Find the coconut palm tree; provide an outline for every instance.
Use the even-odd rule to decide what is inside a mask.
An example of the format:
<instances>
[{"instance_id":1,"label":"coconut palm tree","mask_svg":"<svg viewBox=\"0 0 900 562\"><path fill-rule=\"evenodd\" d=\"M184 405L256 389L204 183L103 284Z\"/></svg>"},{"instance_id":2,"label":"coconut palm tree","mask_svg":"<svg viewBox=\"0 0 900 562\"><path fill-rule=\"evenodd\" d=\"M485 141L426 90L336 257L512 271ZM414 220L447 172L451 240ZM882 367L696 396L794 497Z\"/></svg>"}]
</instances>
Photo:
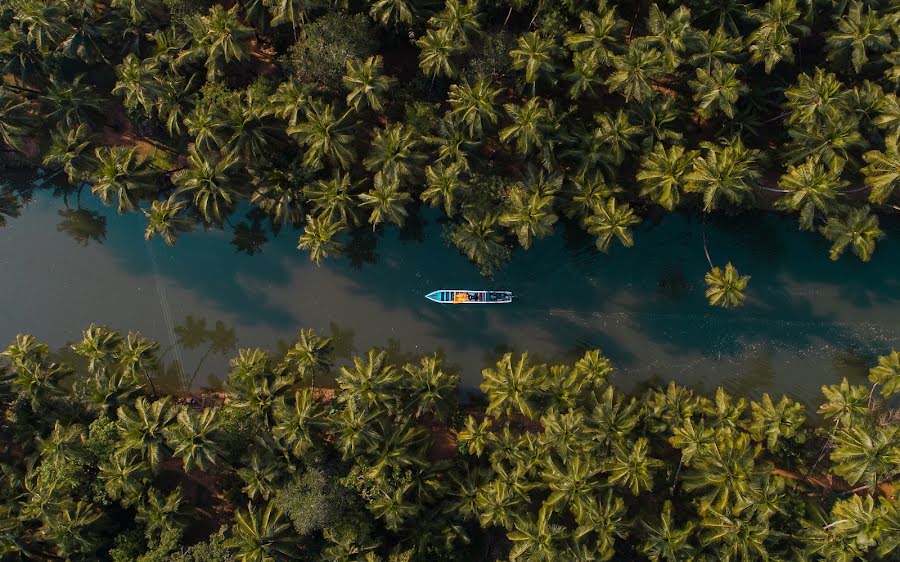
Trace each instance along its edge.
<instances>
[{"instance_id":1,"label":"coconut palm tree","mask_svg":"<svg viewBox=\"0 0 900 562\"><path fill-rule=\"evenodd\" d=\"M395 366L388 363L386 352L372 349L368 353L366 358L354 357L352 368L341 367L340 372L335 381L338 386L342 391L338 396L338 402L352 404L357 407L363 412L390 410L397 400L394 392L401 379L402 374Z\"/></svg>"},{"instance_id":2,"label":"coconut palm tree","mask_svg":"<svg viewBox=\"0 0 900 562\"><path fill-rule=\"evenodd\" d=\"M711 512L721 513L725 511L736 514L753 505L757 488L756 481L759 477L761 469L755 466L755 459L759 452L759 447L751 444L748 435L744 433L734 434L723 430L715 442L699 448L692 462L692 468L684 473L684 486L686 491L699 493L699 514L703 516Z\"/></svg>"},{"instance_id":3,"label":"coconut palm tree","mask_svg":"<svg viewBox=\"0 0 900 562\"><path fill-rule=\"evenodd\" d=\"M606 467L609 484L625 486L636 496L642 492L652 490L653 486L653 471L662 466L662 462L648 456L648 440L642 437L632 443L622 444L616 443L613 447L613 454Z\"/></svg>"},{"instance_id":4,"label":"coconut palm tree","mask_svg":"<svg viewBox=\"0 0 900 562\"><path fill-rule=\"evenodd\" d=\"M705 279L707 287L705 294L709 301L710 305L728 308L741 306L745 298L745 291L750 279L749 275L741 276L733 265L729 261L724 268L714 267L706 274Z\"/></svg>"},{"instance_id":5,"label":"coconut palm tree","mask_svg":"<svg viewBox=\"0 0 900 562\"><path fill-rule=\"evenodd\" d=\"M330 357L332 338L320 336L313 329L301 329L292 346L287 350L279 368L288 372L292 372L301 379L305 379L309 374L311 379L319 371L325 370L331 365Z\"/></svg>"},{"instance_id":6,"label":"coconut palm tree","mask_svg":"<svg viewBox=\"0 0 900 562\"><path fill-rule=\"evenodd\" d=\"M301 183L305 175L305 170L299 169L270 168L270 169L254 171L253 175L256 188L250 197L250 201L268 214L276 227L287 225L294 225L300 222L303 216L303 195Z\"/></svg>"},{"instance_id":7,"label":"coconut palm tree","mask_svg":"<svg viewBox=\"0 0 900 562\"><path fill-rule=\"evenodd\" d=\"M408 376L407 383L410 393L407 409L415 409L415 415L417 419L427 414L431 415L441 421L445 420L453 413L455 406L453 398L459 385L460 377L455 374L448 373L442 369L442 361L435 355L423 357L418 364L408 364L403 367L404 373Z\"/></svg>"},{"instance_id":8,"label":"coconut palm tree","mask_svg":"<svg viewBox=\"0 0 900 562\"><path fill-rule=\"evenodd\" d=\"M160 464L170 451L165 438L168 427L175 421L176 414L168 396L150 403L145 397L141 396L137 399L132 407L120 407L117 412L117 424L121 437L118 447L121 452L136 451L142 459L146 460L154 471L158 470Z\"/></svg>"},{"instance_id":9,"label":"coconut palm tree","mask_svg":"<svg viewBox=\"0 0 900 562\"><path fill-rule=\"evenodd\" d=\"M632 42L624 54L613 57L614 72L610 74L606 82L611 92L621 92L627 101L645 102L651 99L655 94L653 83L665 74L663 55L655 48L643 46L640 42Z\"/></svg>"},{"instance_id":10,"label":"coconut palm tree","mask_svg":"<svg viewBox=\"0 0 900 562\"><path fill-rule=\"evenodd\" d=\"M437 162L459 166L461 170L470 171L469 156L479 146L479 142L471 137L464 124L456 117L449 113L437 123L437 131L432 135L426 137L428 143L436 146L438 155Z\"/></svg>"},{"instance_id":11,"label":"coconut palm tree","mask_svg":"<svg viewBox=\"0 0 900 562\"><path fill-rule=\"evenodd\" d=\"M337 172L330 180L318 180L304 187L304 191L308 200L313 206L318 219L325 219L329 222L338 222L347 226L355 226L359 222L356 212L356 198L353 190L356 186L351 183L350 176Z\"/></svg>"},{"instance_id":12,"label":"coconut palm tree","mask_svg":"<svg viewBox=\"0 0 900 562\"><path fill-rule=\"evenodd\" d=\"M511 124L501 130L499 136L501 141L507 143L514 141L516 150L520 155L527 156L537 149L542 150L545 154L549 154L548 150L552 148L551 134L554 129L554 113L553 106L544 104L540 98L532 97L523 104L505 104L504 108L512 120ZM545 164L549 162L549 158L544 157Z\"/></svg>"},{"instance_id":13,"label":"coconut palm tree","mask_svg":"<svg viewBox=\"0 0 900 562\"><path fill-rule=\"evenodd\" d=\"M576 100L586 93L595 94L595 87L599 87L603 82L602 78L599 74L600 69L598 63L590 55L588 51L578 51L573 54L572 61L572 70L565 73L565 78L572 83L569 90L571 97Z\"/></svg>"},{"instance_id":14,"label":"coconut palm tree","mask_svg":"<svg viewBox=\"0 0 900 562\"><path fill-rule=\"evenodd\" d=\"M102 101L91 86L82 84L83 74L77 76L70 82L65 82L55 76L51 76L42 100L46 107L45 117L59 124L63 124L68 127L75 127L82 123L93 123L103 111Z\"/></svg>"},{"instance_id":15,"label":"coconut palm tree","mask_svg":"<svg viewBox=\"0 0 900 562\"><path fill-rule=\"evenodd\" d=\"M737 76L739 68L737 64L728 63L717 65L710 71L700 68L696 69L696 80L689 81L689 85L693 91L693 99L697 104L696 109L698 116L708 120L720 111L730 118L735 118L736 104L741 96L749 92L749 88Z\"/></svg>"},{"instance_id":16,"label":"coconut palm tree","mask_svg":"<svg viewBox=\"0 0 900 562\"><path fill-rule=\"evenodd\" d=\"M831 260L837 260L849 246L855 255L865 262L869 261L875 249L876 242L885 235L879 228L877 216L871 214L869 207L865 206L851 209L841 216L828 217L826 224L820 229L822 233L832 244L830 251Z\"/></svg>"},{"instance_id":17,"label":"coconut palm tree","mask_svg":"<svg viewBox=\"0 0 900 562\"><path fill-rule=\"evenodd\" d=\"M766 540L769 536L768 519L747 513L733 515L717 511L713 511L700 520L700 543L707 547L712 547L713 551L727 560L733 559L737 560L768 559L769 555Z\"/></svg>"},{"instance_id":18,"label":"coconut palm tree","mask_svg":"<svg viewBox=\"0 0 900 562\"><path fill-rule=\"evenodd\" d=\"M96 527L103 514L95 505L86 500L67 499L56 506L53 517L47 518L41 531L42 537L55 547L56 552L61 558L68 559L83 557L89 558L95 554L100 545Z\"/></svg>"},{"instance_id":19,"label":"coconut palm tree","mask_svg":"<svg viewBox=\"0 0 900 562\"><path fill-rule=\"evenodd\" d=\"M137 506L135 521L143 525L148 536L156 536L182 528L187 525L185 510L182 505L183 499L180 488L176 487L174 491L166 495L155 488L151 487Z\"/></svg>"},{"instance_id":20,"label":"coconut palm tree","mask_svg":"<svg viewBox=\"0 0 900 562\"><path fill-rule=\"evenodd\" d=\"M598 4L595 12L583 11L579 14L582 32L567 32L565 36L565 45L574 51L586 53L589 58L601 67L609 66L613 57L622 49L623 39L628 26L627 22L617 17L615 6L609 6L607 0L601 0Z\"/></svg>"},{"instance_id":21,"label":"coconut palm tree","mask_svg":"<svg viewBox=\"0 0 900 562\"><path fill-rule=\"evenodd\" d=\"M155 70L141 61L142 60L132 53L127 55L120 65L116 67L116 82L112 94L123 97L123 105L128 109L142 108L146 113L150 112L160 94L160 87Z\"/></svg>"},{"instance_id":22,"label":"coconut palm tree","mask_svg":"<svg viewBox=\"0 0 900 562\"><path fill-rule=\"evenodd\" d=\"M507 537L512 543L510 554L510 560L527 560L535 562L549 562L559 559L567 534L565 527L551 522L552 510L542 507L536 515L524 515L515 518L511 531L507 533Z\"/></svg>"},{"instance_id":23,"label":"coconut palm tree","mask_svg":"<svg viewBox=\"0 0 900 562\"><path fill-rule=\"evenodd\" d=\"M423 37L416 41L416 45L420 48L419 59L419 66L425 75L434 79L439 76L452 77L456 75L457 70L451 59L460 51L460 47L451 30L443 28L437 29L428 29Z\"/></svg>"},{"instance_id":24,"label":"coconut palm tree","mask_svg":"<svg viewBox=\"0 0 900 562\"><path fill-rule=\"evenodd\" d=\"M457 118L468 127L469 135L474 138L481 138L486 128L497 123L498 115L496 104L496 99L501 90L495 87L486 79L479 79L473 84L466 80L459 84L451 85L449 93L449 100L451 107L451 114Z\"/></svg>"},{"instance_id":25,"label":"coconut palm tree","mask_svg":"<svg viewBox=\"0 0 900 562\"><path fill-rule=\"evenodd\" d=\"M145 230L144 236L147 241L159 235L167 245L174 246L179 232L189 230L191 223L182 214L188 203L184 201L171 197L165 200L153 200L149 210L141 209L148 219L148 224Z\"/></svg>"},{"instance_id":26,"label":"coconut palm tree","mask_svg":"<svg viewBox=\"0 0 900 562\"><path fill-rule=\"evenodd\" d=\"M217 441L218 437L219 423L217 418L218 410L211 408L204 408L199 414L188 408L181 407L176 416L177 423L168 428L167 437L168 443L172 449L174 458L182 458L185 472L195 468L202 470L208 470L215 464L222 453Z\"/></svg>"},{"instance_id":27,"label":"coconut palm tree","mask_svg":"<svg viewBox=\"0 0 900 562\"><path fill-rule=\"evenodd\" d=\"M363 163L367 170L377 173L381 173L388 179L395 178L399 180L407 179L416 173L424 155L417 151L419 147L419 138L414 130L400 123L388 125L385 129L377 129L371 144L369 155L364 159Z\"/></svg>"},{"instance_id":28,"label":"coconut palm tree","mask_svg":"<svg viewBox=\"0 0 900 562\"><path fill-rule=\"evenodd\" d=\"M626 247L631 247L633 243L633 237L630 228L641 221L627 203L620 204L611 196L605 203L595 206L592 214L584 219L584 223L588 232L597 237L596 244L598 250L606 252L614 238L619 240Z\"/></svg>"},{"instance_id":29,"label":"coconut palm tree","mask_svg":"<svg viewBox=\"0 0 900 562\"><path fill-rule=\"evenodd\" d=\"M825 215L831 210L834 201L842 190L848 185L847 181L841 179L841 170L826 167L813 158L809 158L802 164L798 166L789 166L787 171L779 181L779 189L785 190L786 194L779 199L775 204L777 208L794 210L800 212L800 225L802 230L814 230L814 222L817 210Z\"/></svg>"},{"instance_id":30,"label":"coconut palm tree","mask_svg":"<svg viewBox=\"0 0 900 562\"><path fill-rule=\"evenodd\" d=\"M746 427L755 441L765 442L768 450L774 453L784 449L786 441L803 442L807 436L803 427L806 420L805 407L801 404L783 395L777 404L773 402L768 393L763 393L761 402L752 402L751 422Z\"/></svg>"},{"instance_id":31,"label":"coconut palm tree","mask_svg":"<svg viewBox=\"0 0 900 562\"><path fill-rule=\"evenodd\" d=\"M256 94L252 91L248 91L239 98L240 103L225 114L225 126L230 134L222 147L232 154L241 157L246 161L265 163L271 159L272 150L279 138L282 129L273 115L273 109L267 98Z\"/></svg>"},{"instance_id":32,"label":"coconut palm tree","mask_svg":"<svg viewBox=\"0 0 900 562\"><path fill-rule=\"evenodd\" d=\"M790 63L794 62L793 46L798 40L798 36L806 35L809 31L808 27L803 24L801 18L802 14L795 0L770 0L762 8L753 10L748 15L761 25L747 38L748 50L751 56L751 62L764 64L765 73L769 74L777 63L783 60Z\"/></svg>"},{"instance_id":33,"label":"coconut palm tree","mask_svg":"<svg viewBox=\"0 0 900 562\"><path fill-rule=\"evenodd\" d=\"M885 151L876 150L868 151L862 157L868 165L861 169L865 182L871 189L868 200L876 204L882 204L887 202L900 182L900 149L898 149L898 137L894 134L890 134L885 140Z\"/></svg>"},{"instance_id":34,"label":"coconut palm tree","mask_svg":"<svg viewBox=\"0 0 900 562\"><path fill-rule=\"evenodd\" d=\"M693 164L693 169L686 177L685 191L702 193L705 213L714 210L722 199L732 204L737 204L753 198L753 184L762 175L757 162L761 157L760 151L746 147L739 136L729 139L724 139L718 144L705 142L701 144L705 149L703 155L696 157Z\"/></svg>"},{"instance_id":35,"label":"coconut palm tree","mask_svg":"<svg viewBox=\"0 0 900 562\"><path fill-rule=\"evenodd\" d=\"M469 259L476 264L484 275L488 275L498 268L508 257L509 251L503 244L504 238L498 228L498 216L489 214L478 217L471 214L463 214L463 222L453 227L448 234L448 240Z\"/></svg>"},{"instance_id":36,"label":"coconut palm tree","mask_svg":"<svg viewBox=\"0 0 900 562\"><path fill-rule=\"evenodd\" d=\"M137 199L152 192L156 188L157 178L156 173L151 169L148 161L138 156L136 147L128 148L121 146L112 147L98 147L95 152L97 167L91 175L92 183L91 191L100 198L103 203L109 205L114 195L118 200L117 210L120 214L135 210L137 206Z\"/></svg>"},{"instance_id":37,"label":"coconut palm tree","mask_svg":"<svg viewBox=\"0 0 900 562\"><path fill-rule=\"evenodd\" d=\"M383 111L382 99L396 83L396 79L383 75L383 59L380 55L369 57L365 61L350 59L346 62L346 72L342 80L348 91L346 99L347 105L359 112L365 103L374 110L379 112Z\"/></svg>"},{"instance_id":38,"label":"coconut palm tree","mask_svg":"<svg viewBox=\"0 0 900 562\"><path fill-rule=\"evenodd\" d=\"M898 444L898 429L895 424L872 429L859 427L840 428L834 435L834 448L830 455L834 473L845 478L850 485L862 484L873 490L881 481L889 481L900 474L900 463L897 459L900 451Z\"/></svg>"},{"instance_id":39,"label":"coconut palm tree","mask_svg":"<svg viewBox=\"0 0 900 562\"><path fill-rule=\"evenodd\" d=\"M516 186L510 191L507 201L507 209L500 215L499 220L502 225L510 229L516 236L521 246L526 249L530 248L534 240L543 238L551 234L558 217L553 211L554 197L552 193L543 193L539 190L527 190L520 186Z\"/></svg>"},{"instance_id":40,"label":"coconut palm tree","mask_svg":"<svg viewBox=\"0 0 900 562\"><path fill-rule=\"evenodd\" d=\"M284 468L266 447L260 447L252 450L244 466L236 470L236 474L244 484L241 490L253 501L257 500L268 501L276 494L277 489L276 483L281 475L281 470Z\"/></svg>"},{"instance_id":41,"label":"coconut palm tree","mask_svg":"<svg viewBox=\"0 0 900 562\"><path fill-rule=\"evenodd\" d=\"M228 64L241 61L247 57L249 40L253 34L253 29L241 24L237 5L226 11L221 5L213 5L206 15L196 14L185 19L185 24L192 37L192 47L180 54L177 64L202 61L207 71L207 80L214 81L222 77Z\"/></svg>"},{"instance_id":42,"label":"coconut palm tree","mask_svg":"<svg viewBox=\"0 0 900 562\"><path fill-rule=\"evenodd\" d=\"M680 560L691 559L694 550L689 541L696 523L689 520L683 528L677 528L672 512L673 503L669 500L665 500L658 523L641 520L641 525L643 538L639 548L640 552L654 562L674 562Z\"/></svg>"},{"instance_id":43,"label":"coconut palm tree","mask_svg":"<svg viewBox=\"0 0 900 562\"><path fill-rule=\"evenodd\" d=\"M264 0L272 16L271 25L275 26L285 24L291 26L295 33L301 29L306 20L306 14L309 9L315 6L315 2L308 0Z\"/></svg>"},{"instance_id":44,"label":"coconut palm tree","mask_svg":"<svg viewBox=\"0 0 900 562\"><path fill-rule=\"evenodd\" d=\"M59 124L56 130L51 132L51 142L43 161L45 165L60 168L66 173L70 183L75 184L87 178L91 170L96 169L97 163L93 146L93 136L87 124L82 123L73 128Z\"/></svg>"},{"instance_id":45,"label":"coconut palm tree","mask_svg":"<svg viewBox=\"0 0 900 562\"><path fill-rule=\"evenodd\" d=\"M570 217L579 217L583 219L591 213L596 205L601 205L621 190L618 186L608 184L601 173L591 173L572 178L568 187L568 201L566 207L566 215Z\"/></svg>"},{"instance_id":46,"label":"coconut palm tree","mask_svg":"<svg viewBox=\"0 0 900 562\"><path fill-rule=\"evenodd\" d=\"M695 32L693 39L697 44L689 58L690 65L696 68L702 68L708 73L712 72L713 68L723 64L734 62L737 56L742 51L742 42L740 37L729 34L724 27L719 26L713 33L702 29Z\"/></svg>"},{"instance_id":47,"label":"coconut palm tree","mask_svg":"<svg viewBox=\"0 0 900 562\"><path fill-rule=\"evenodd\" d=\"M390 494L382 490L381 494L372 499L368 506L377 519L382 520L389 531L398 531L404 522L408 521L421 511L422 506L412 502L406 496L412 486L409 482L398 487Z\"/></svg>"},{"instance_id":48,"label":"coconut palm tree","mask_svg":"<svg viewBox=\"0 0 900 562\"><path fill-rule=\"evenodd\" d=\"M289 79L279 84L275 92L270 96L269 101L275 115L280 118L288 122L289 127L297 125L300 120L300 116L305 113L305 109L311 100L312 87L308 84L299 82L293 78Z\"/></svg>"},{"instance_id":49,"label":"coconut palm tree","mask_svg":"<svg viewBox=\"0 0 900 562\"><path fill-rule=\"evenodd\" d=\"M188 167L173 176L173 182L177 188L175 195L189 195L192 199L193 204L198 210L205 221L210 224L220 224L231 209L237 196L235 185L238 162L233 154L218 154L205 152L195 145L190 145L188 152Z\"/></svg>"},{"instance_id":50,"label":"coconut palm tree","mask_svg":"<svg viewBox=\"0 0 900 562\"><path fill-rule=\"evenodd\" d=\"M826 52L827 60L846 69L851 69L856 73L861 73L863 67L869 60L869 55L890 51L892 47L892 37L888 20L881 14L867 6L864 12L864 3L857 1L852 1L846 14L836 19L834 30L826 34Z\"/></svg>"},{"instance_id":51,"label":"coconut palm tree","mask_svg":"<svg viewBox=\"0 0 900 562\"><path fill-rule=\"evenodd\" d=\"M272 434L293 456L299 459L316 447L317 434L324 426L324 414L315 399L312 389L307 388L295 392L290 403L283 397L277 402L273 411L275 424L272 428Z\"/></svg>"},{"instance_id":52,"label":"coconut palm tree","mask_svg":"<svg viewBox=\"0 0 900 562\"><path fill-rule=\"evenodd\" d=\"M429 19L429 25L436 28L447 29L455 40L465 47L481 34L480 12L478 2L474 0L446 0L443 9Z\"/></svg>"},{"instance_id":53,"label":"coconut palm tree","mask_svg":"<svg viewBox=\"0 0 900 562\"><path fill-rule=\"evenodd\" d=\"M503 414L508 416L514 413L519 413L529 418L533 418L534 414L533 402L540 395L540 385L543 379L543 374L538 366L529 364L528 354L524 353L513 363L512 353L507 353L497 362L495 367L484 369L482 373L483 380L480 387L487 395L489 402L486 412L489 415Z\"/></svg>"},{"instance_id":54,"label":"coconut palm tree","mask_svg":"<svg viewBox=\"0 0 900 562\"><path fill-rule=\"evenodd\" d=\"M318 265L322 259L339 254L344 245L334 238L346 229L346 223L342 221L334 222L330 215L319 215L307 215L304 231L298 238L298 248L310 252L310 259Z\"/></svg>"},{"instance_id":55,"label":"coconut palm tree","mask_svg":"<svg viewBox=\"0 0 900 562\"><path fill-rule=\"evenodd\" d=\"M683 57L690 49L693 44L695 32L691 25L691 12L687 6L680 6L667 15L655 4L650 6L646 24L648 34L639 38L640 42L658 49L662 52L667 68L674 69L678 67Z\"/></svg>"},{"instance_id":56,"label":"coconut palm tree","mask_svg":"<svg viewBox=\"0 0 900 562\"><path fill-rule=\"evenodd\" d=\"M418 19L417 10L414 3L410 0L369 0L369 16L375 21L385 27L398 27L402 24L408 26L412 26Z\"/></svg>"},{"instance_id":57,"label":"coconut palm tree","mask_svg":"<svg viewBox=\"0 0 900 562\"><path fill-rule=\"evenodd\" d=\"M826 110L823 120L818 123L805 123L788 128L789 141L786 154L788 161L794 163L802 161L810 157L818 157L825 165L835 168L840 168L849 162L855 168L856 160L852 153L857 149L865 149L867 142L860 133L860 120L856 115L835 109Z\"/></svg>"},{"instance_id":58,"label":"coconut palm tree","mask_svg":"<svg viewBox=\"0 0 900 562\"><path fill-rule=\"evenodd\" d=\"M0 92L0 141L7 146L15 150L23 150L22 140L30 133L35 121L33 116L31 103L9 92L4 87Z\"/></svg>"},{"instance_id":59,"label":"coconut palm tree","mask_svg":"<svg viewBox=\"0 0 900 562\"><path fill-rule=\"evenodd\" d=\"M99 464L99 471L98 478L104 489L111 499L118 501L124 506L129 507L137 504L142 496L151 476L148 464L140 458L138 454L133 451L120 451L115 452Z\"/></svg>"},{"instance_id":60,"label":"coconut palm tree","mask_svg":"<svg viewBox=\"0 0 900 562\"><path fill-rule=\"evenodd\" d=\"M640 194L649 198L656 203L671 211L679 204L681 191L685 188L686 177L697 155L697 151L686 151L683 146L673 145L668 147L661 143L657 143L651 152L644 157L636 177L641 188Z\"/></svg>"},{"instance_id":61,"label":"coconut palm tree","mask_svg":"<svg viewBox=\"0 0 900 562\"><path fill-rule=\"evenodd\" d=\"M876 385L882 385L881 392L885 399L889 398L900 390L900 353L892 349L890 354L878 357L878 365L870 369L868 377L873 384L873 391Z\"/></svg>"},{"instance_id":62,"label":"coconut palm tree","mask_svg":"<svg viewBox=\"0 0 900 562\"><path fill-rule=\"evenodd\" d=\"M532 85L532 96L534 96L536 82L541 78L552 79L557 69L555 59L559 52L559 48L555 41L552 37L545 36L539 32L528 32L519 36L517 40L517 47L509 52L512 62L512 69L525 71L525 82Z\"/></svg>"},{"instance_id":63,"label":"coconut palm tree","mask_svg":"<svg viewBox=\"0 0 900 562\"><path fill-rule=\"evenodd\" d=\"M373 188L366 192L359 194L360 206L371 209L368 221L374 228L384 222L389 222L402 227L407 215L406 205L412 201L412 196L407 192L401 190L399 177L378 171L373 178Z\"/></svg>"},{"instance_id":64,"label":"coconut palm tree","mask_svg":"<svg viewBox=\"0 0 900 562\"><path fill-rule=\"evenodd\" d=\"M455 192L466 189L466 184L460 177L460 167L457 163L446 166L442 164L431 165L425 168L426 188L420 195L421 200L431 206L443 206L448 217L453 217L455 210Z\"/></svg>"},{"instance_id":65,"label":"coconut palm tree","mask_svg":"<svg viewBox=\"0 0 900 562\"><path fill-rule=\"evenodd\" d=\"M625 538L627 531L625 517L627 510L621 497L614 493L610 488L604 494L588 498L583 509L576 513L576 521L578 525L573 534L577 545L591 544L588 557L579 559L592 560L596 556L601 558L608 558L615 554L615 542L617 538ZM587 543L586 536L596 536L596 542Z\"/></svg>"},{"instance_id":66,"label":"coconut palm tree","mask_svg":"<svg viewBox=\"0 0 900 562\"><path fill-rule=\"evenodd\" d=\"M235 520L232 530L232 536L224 543L228 548L235 551L236 558L242 562L263 562L267 560L284 559L292 559L298 555L295 537L291 523L282 519L282 512L275 506L275 502L268 502L263 509L256 508L251 501L246 510L242 509L235 514Z\"/></svg>"}]
</instances>

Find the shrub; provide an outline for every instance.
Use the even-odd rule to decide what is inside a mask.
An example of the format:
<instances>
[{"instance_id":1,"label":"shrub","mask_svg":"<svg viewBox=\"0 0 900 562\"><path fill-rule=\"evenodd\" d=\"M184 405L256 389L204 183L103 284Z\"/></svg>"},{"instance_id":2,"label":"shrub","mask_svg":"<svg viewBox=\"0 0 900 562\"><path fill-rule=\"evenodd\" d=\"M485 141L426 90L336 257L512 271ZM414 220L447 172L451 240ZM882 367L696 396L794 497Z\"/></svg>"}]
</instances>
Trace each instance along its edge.
<instances>
[{"instance_id":1,"label":"shrub","mask_svg":"<svg viewBox=\"0 0 900 562\"><path fill-rule=\"evenodd\" d=\"M317 19L305 27L303 36L298 43L291 48L287 61L300 80L316 82L331 92L342 91L342 78L348 60L362 60L375 53L378 47L378 43L373 26L368 18L363 14L348 15L340 13L329 13Z\"/></svg>"}]
</instances>

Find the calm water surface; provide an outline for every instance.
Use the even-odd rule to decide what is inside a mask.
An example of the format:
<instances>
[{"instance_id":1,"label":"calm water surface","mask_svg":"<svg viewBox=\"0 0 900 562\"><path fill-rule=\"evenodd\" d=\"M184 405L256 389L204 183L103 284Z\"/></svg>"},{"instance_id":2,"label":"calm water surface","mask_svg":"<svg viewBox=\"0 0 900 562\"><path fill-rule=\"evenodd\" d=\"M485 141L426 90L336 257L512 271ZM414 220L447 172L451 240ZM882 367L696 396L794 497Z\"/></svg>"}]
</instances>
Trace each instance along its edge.
<instances>
[{"instance_id":1,"label":"calm water surface","mask_svg":"<svg viewBox=\"0 0 900 562\"><path fill-rule=\"evenodd\" d=\"M461 371L465 385L478 386L481 370L505 351L526 351L545 360L570 360L589 348L600 347L619 367L614 380L624 390L671 379L708 391L721 384L731 391L756 396L763 392L791 393L807 400L817 400L819 387L846 376L861 382L874 358L900 343L900 227L895 219L883 219L888 233L868 265L849 255L834 263L828 259L826 241L816 234L799 232L795 221L768 214L713 218L706 227L711 257L721 264L730 259L742 273L752 275L747 305L741 310L714 310L705 304L703 278L707 266L702 247L702 224L696 217L668 215L658 221L645 220L635 232L635 247L599 254L579 230L564 227L526 252L517 250L508 266L491 280L484 280L470 263L443 242L437 214L425 209L403 231L393 228L353 241L350 255L315 266L296 246L296 233L288 229L275 237L267 228L254 229L251 219L235 216L226 231L197 231L182 236L174 248L143 240L144 216L132 214L121 217L85 192L79 208L71 197L68 206L46 192L37 192L33 201L0 232L0 340L7 341L26 331L58 348L75 340L92 321L123 330L137 330L161 343L171 385L216 386L227 374L227 359L239 347L265 347L277 350L302 327L312 327L333 337L338 358L344 360L373 346L386 347L399 359L436 350ZM511 289L520 297L512 305L457 307L429 303L422 296L435 288L483 288Z\"/></svg>"}]
</instances>

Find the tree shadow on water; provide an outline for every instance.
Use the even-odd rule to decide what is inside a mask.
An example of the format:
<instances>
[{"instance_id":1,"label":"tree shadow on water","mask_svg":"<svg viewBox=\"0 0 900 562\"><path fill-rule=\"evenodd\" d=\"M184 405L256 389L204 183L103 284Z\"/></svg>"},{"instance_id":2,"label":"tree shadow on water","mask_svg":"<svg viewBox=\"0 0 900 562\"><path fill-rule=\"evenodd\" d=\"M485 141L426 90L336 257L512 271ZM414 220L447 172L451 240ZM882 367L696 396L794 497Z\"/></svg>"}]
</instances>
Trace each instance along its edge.
<instances>
[{"instance_id":1,"label":"tree shadow on water","mask_svg":"<svg viewBox=\"0 0 900 562\"><path fill-rule=\"evenodd\" d=\"M88 209L76 208L78 209L62 209L57 211L58 216L62 219L57 225L57 231L65 233L82 246L86 246L91 242L103 245L107 236L107 218L99 213Z\"/></svg>"}]
</instances>

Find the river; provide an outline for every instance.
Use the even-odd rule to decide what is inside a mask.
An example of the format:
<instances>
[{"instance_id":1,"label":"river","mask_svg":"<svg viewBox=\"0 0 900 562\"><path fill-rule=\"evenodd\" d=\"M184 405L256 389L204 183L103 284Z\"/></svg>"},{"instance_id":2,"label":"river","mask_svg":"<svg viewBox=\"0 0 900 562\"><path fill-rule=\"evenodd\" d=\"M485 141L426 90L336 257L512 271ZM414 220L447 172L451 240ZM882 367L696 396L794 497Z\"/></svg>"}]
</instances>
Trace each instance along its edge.
<instances>
[{"instance_id":1,"label":"river","mask_svg":"<svg viewBox=\"0 0 900 562\"><path fill-rule=\"evenodd\" d=\"M67 203L40 189L19 216L0 231L0 341L9 342L20 332L31 333L58 349L75 340L92 321L123 330L136 330L160 342L170 386L216 387L227 374L227 360L238 347L264 347L277 350L304 326L332 336L338 362L374 346L386 347L397 361L432 351L441 353L471 389L479 385L480 371L505 351L527 351L540 360L571 360L589 348L599 347L617 366L614 382L626 391L671 379L707 392L719 385L738 394L787 393L808 401L818 400L819 387L845 377L862 383L873 358L899 345L900 337L900 227L896 218L882 219L887 235L867 265L848 254L835 263L828 259L828 243L818 234L798 231L795 219L759 213L712 217L705 227L712 259L722 265L730 259L742 273L752 275L746 306L737 310L716 310L705 304L703 276L708 267L702 245L703 224L698 217L673 213L638 225L633 249L615 247L606 255L593 250L593 241L576 228L563 226L528 251L516 250L510 263L489 281L442 239L438 213L428 209L416 211L406 229L389 228L353 242L348 256L327 260L319 268L295 247L297 232L287 229L276 236L265 228L253 230L251 219L236 214L225 231L199 229L181 236L175 248L142 239L146 219L140 214L118 215L85 191L78 208L72 196ZM514 304L491 306L441 306L422 297L435 288L483 288L511 289L518 297ZM244 246L253 256L234 245L235 231L243 233Z\"/></svg>"}]
</instances>

